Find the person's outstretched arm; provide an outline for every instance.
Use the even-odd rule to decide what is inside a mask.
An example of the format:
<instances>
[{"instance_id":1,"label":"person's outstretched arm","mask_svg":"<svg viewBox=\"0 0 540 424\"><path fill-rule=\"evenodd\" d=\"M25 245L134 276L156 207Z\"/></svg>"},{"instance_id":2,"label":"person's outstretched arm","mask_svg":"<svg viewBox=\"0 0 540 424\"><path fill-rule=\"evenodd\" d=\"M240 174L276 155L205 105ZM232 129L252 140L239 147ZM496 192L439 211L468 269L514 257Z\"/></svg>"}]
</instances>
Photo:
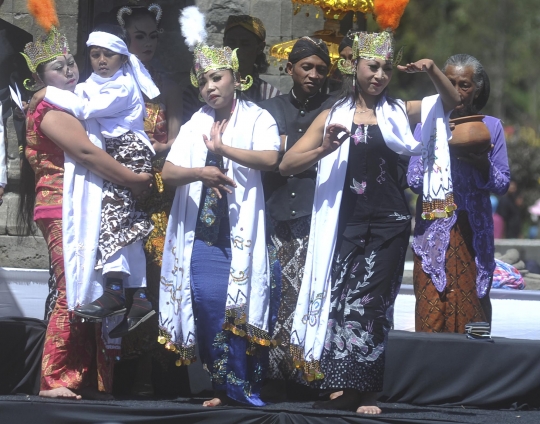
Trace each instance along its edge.
<instances>
[{"instance_id":1,"label":"person's outstretched arm","mask_svg":"<svg viewBox=\"0 0 540 424\"><path fill-rule=\"evenodd\" d=\"M431 59L421 59L419 61L402 66L398 65L398 70L409 73L414 73L423 72L427 73L440 96L443 106L445 112L451 112L461 101L459 94L448 79L444 74ZM407 112L412 129L421 121L421 101L407 101Z\"/></svg>"},{"instance_id":2,"label":"person's outstretched arm","mask_svg":"<svg viewBox=\"0 0 540 424\"><path fill-rule=\"evenodd\" d=\"M279 157L280 138L275 121L270 116L268 112L266 112L272 121L259 117L253 136L255 138L259 137L261 140L254 139L255 148L250 150L229 146L222 143L222 135L225 131L228 121L214 122L210 134L210 140L203 134L203 139L208 149L217 154L226 157L239 164L254 169L264 171L273 171L277 168Z\"/></svg>"},{"instance_id":3,"label":"person's outstretched arm","mask_svg":"<svg viewBox=\"0 0 540 424\"><path fill-rule=\"evenodd\" d=\"M279 168L281 175L288 176L300 173L308 169L320 160L340 147L343 142L350 137L350 130L339 124L330 124L326 129L325 135L325 124L330 110L325 110L315 119L306 132L284 155Z\"/></svg>"},{"instance_id":4,"label":"person's outstretched arm","mask_svg":"<svg viewBox=\"0 0 540 424\"><path fill-rule=\"evenodd\" d=\"M97 175L116 184L129 187L133 192L135 196L139 195L150 187L153 178L151 174L144 173L136 174L116 161L103 150L96 146L89 140L85 130L80 122L73 116L66 112L51 110L45 114L40 127L41 131L65 152L70 155L73 159L86 168Z\"/></svg>"},{"instance_id":5,"label":"person's outstretched arm","mask_svg":"<svg viewBox=\"0 0 540 424\"><path fill-rule=\"evenodd\" d=\"M131 94L129 88L117 81L111 81L101 85L99 93L93 95L91 99L80 97L76 94L67 90L60 89L53 86L48 86L35 93L30 104L30 111L34 111L38 104L43 100L69 112L80 120L97 119L111 116L115 114L126 110L131 107Z\"/></svg>"}]
</instances>

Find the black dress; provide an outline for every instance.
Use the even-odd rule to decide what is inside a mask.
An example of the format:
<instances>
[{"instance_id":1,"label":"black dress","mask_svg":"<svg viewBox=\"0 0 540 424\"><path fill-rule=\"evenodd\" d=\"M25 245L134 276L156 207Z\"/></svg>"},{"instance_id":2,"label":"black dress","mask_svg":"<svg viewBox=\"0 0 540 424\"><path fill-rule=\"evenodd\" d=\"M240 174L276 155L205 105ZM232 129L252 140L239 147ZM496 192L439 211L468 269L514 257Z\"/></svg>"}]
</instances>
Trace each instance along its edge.
<instances>
[{"instance_id":1,"label":"black dress","mask_svg":"<svg viewBox=\"0 0 540 424\"><path fill-rule=\"evenodd\" d=\"M369 392L377 392L382 390L385 355L388 333L393 325L393 307L401 283L406 250L408 246L411 218L403 191L403 164L400 156L388 148L377 125L353 125L347 172L340 211L338 239L332 272L331 307L324 349L321 359L321 370L325 376L321 383L321 389L353 389Z\"/></svg>"}]
</instances>

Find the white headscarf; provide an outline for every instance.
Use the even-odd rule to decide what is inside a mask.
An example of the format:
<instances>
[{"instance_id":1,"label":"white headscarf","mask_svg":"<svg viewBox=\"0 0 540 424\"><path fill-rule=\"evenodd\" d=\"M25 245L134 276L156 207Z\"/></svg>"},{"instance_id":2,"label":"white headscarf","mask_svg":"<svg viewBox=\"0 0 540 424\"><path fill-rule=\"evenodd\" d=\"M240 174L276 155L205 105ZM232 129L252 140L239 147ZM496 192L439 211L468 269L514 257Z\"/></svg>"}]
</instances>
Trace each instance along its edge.
<instances>
[{"instance_id":1,"label":"white headscarf","mask_svg":"<svg viewBox=\"0 0 540 424\"><path fill-rule=\"evenodd\" d=\"M106 48L116 53L126 55L129 59L127 64L128 70L132 75L143 93L150 99L157 97L160 93L152 78L143 64L135 55L130 53L125 42L115 35L109 33L98 31L90 33L86 46L97 46Z\"/></svg>"}]
</instances>

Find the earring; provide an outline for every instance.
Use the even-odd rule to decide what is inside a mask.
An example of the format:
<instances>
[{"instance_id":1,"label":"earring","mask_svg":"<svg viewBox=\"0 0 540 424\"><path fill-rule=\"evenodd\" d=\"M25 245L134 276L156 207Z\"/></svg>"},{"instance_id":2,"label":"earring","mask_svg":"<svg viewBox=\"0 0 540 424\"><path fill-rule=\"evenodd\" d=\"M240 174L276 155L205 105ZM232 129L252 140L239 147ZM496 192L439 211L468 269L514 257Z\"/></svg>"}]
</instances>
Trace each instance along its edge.
<instances>
[{"instance_id":1,"label":"earring","mask_svg":"<svg viewBox=\"0 0 540 424\"><path fill-rule=\"evenodd\" d=\"M28 91L37 91L45 87L45 84L38 78L32 79L34 80L28 79L24 80L23 85Z\"/></svg>"},{"instance_id":2,"label":"earring","mask_svg":"<svg viewBox=\"0 0 540 424\"><path fill-rule=\"evenodd\" d=\"M240 83L240 89L241 91L245 91L249 89L252 86L253 82L253 78L249 75L247 75L245 79L242 80L241 78Z\"/></svg>"},{"instance_id":3,"label":"earring","mask_svg":"<svg viewBox=\"0 0 540 424\"><path fill-rule=\"evenodd\" d=\"M237 91L238 90L234 89L233 100L236 100L237 96Z\"/></svg>"}]
</instances>

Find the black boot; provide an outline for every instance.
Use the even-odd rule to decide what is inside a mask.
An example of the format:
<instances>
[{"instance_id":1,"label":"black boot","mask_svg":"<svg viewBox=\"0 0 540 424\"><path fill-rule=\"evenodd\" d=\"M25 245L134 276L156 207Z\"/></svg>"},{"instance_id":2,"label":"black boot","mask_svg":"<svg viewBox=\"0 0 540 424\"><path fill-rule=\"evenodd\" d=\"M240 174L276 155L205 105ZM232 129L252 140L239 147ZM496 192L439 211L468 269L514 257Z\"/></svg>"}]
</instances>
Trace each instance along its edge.
<instances>
[{"instance_id":1,"label":"black boot","mask_svg":"<svg viewBox=\"0 0 540 424\"><path fill-rule=\"evenodd\" d=\"M140 288L135 291L132 304L127 315L121 323L109 332L109 338L117 338L125 336L129 332L133 330L138 326L147 320L155 314L151 303L147 298L145 288Z\"/></svg>"},{"instance_id":2,"label":"black boot","mask_svg":"<svg viewBox=\"0 0 540 424\"><path fill-rule=\"evenodd\" d=\"M123 293L123 284L121 278L106 278L106 287L102 296L89 304L75 308L74 313L79 316L90 319L99 320L108 317L126 313L125 300Z\"/></svg>"}]
</instances>

